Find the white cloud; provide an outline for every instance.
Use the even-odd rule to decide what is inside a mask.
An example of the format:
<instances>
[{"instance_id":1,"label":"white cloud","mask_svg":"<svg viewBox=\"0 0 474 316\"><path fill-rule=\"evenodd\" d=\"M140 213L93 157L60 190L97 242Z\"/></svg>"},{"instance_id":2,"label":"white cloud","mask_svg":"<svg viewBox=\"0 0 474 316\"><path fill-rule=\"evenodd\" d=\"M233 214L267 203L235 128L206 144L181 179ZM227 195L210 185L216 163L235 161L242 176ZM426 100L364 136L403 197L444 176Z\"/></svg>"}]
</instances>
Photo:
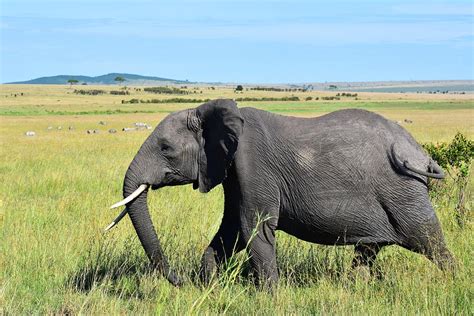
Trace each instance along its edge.
<instances>
[{"instance_id":1,"label":"white cloud","mask_svg":"<svg viewBox=\"0 0 474 316\"><path fill-rule=\"evenodd\" d=\"M134 37L152 39L224 39L245 40L267 42L295 42L299 43L340 45L358 43L364 44L379 43L395 44L404 43L426 43L430 44L467 38L472 35L471 26L463 22L453 22L393 23L384 23L380 22L370 23L320 23L316 22L300 23L236 25L176 25L162 24L158 22L140 22L136 21L132 23L126 22L114 22L103 25L81 26L70 28L56 28L56 32L105 36Z\"/></svg>"},{"instance_id":2,"label":"white cloud","mask_svg":"<svg viewBox=\"0 0 474 316\"><path fill-rule=\"evenodd\" d=\"M47 37L54 33L93 36L110 36L119 38L168 39L226 39L244 41L296 43L326 45L366 44L435 43L454 41L470 43L468 39L473 34L471 13L473 5L460 3L419 2L413 3L392 1L372 3L363 1L361 6L349 5L336 9L327 6L321 10L304 10L304 7L280 7L277 14L271 14L266 6L257 5L253 11L247 1L247 7L241 7L237 10L229 12L229 7L221 6L209 13L205 9L191 6L182 11L176 11L176 7L163 6L156 10L146 10L138 5L132 8L139 11L125 17L119 14L112 18L80 18L85 15L78 15L79 18L47 18L43 17L29 18L2 18L2 22L12 30L28 33L34 30Z\"/></svg>"}]
</instances>

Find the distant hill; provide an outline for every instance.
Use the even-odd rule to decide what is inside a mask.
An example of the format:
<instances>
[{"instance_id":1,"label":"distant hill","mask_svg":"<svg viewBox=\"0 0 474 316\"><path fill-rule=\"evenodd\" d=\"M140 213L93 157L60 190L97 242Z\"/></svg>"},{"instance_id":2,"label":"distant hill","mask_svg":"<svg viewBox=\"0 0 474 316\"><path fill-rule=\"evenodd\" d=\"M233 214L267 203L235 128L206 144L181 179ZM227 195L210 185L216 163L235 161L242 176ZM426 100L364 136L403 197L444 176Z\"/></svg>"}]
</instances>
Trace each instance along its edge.
<instances>
[{"instance_id":1,"label":"distant hill","mask_svg":"<svg viewBox=\"0 0 474 316\"><path fill-rule=\"evenodd\" d=\"M185 80L181 80L166 78L123 73L111 73L95 77L79 75L61 75L46 77L42 77L26 81L16 82L11 82L6 84L68 84L68 80L74 79L78 81L77 85L85 84L96 85L110 85L117 84L115 77L121 77L125 79L122 85L134 86L145 86L175 84L192 84L234 87L238 84L242 84L246 87L267 87L290 88L301 88L306 90L325 91L343 91L366 92L385 92L408 93L474 93L474 80L424 80L402 81L383 81L361 82L325 82L287 83L276 84L254 83L192 82Z\"/></svg>"},{"instance_id":2,"label":"distant hill","mask_svg":"<svg viewBox=\"0 0 474 316\"><path fill-rule=\"evenodd\" d=\"M26 81L16 82L11 82L6 84L68 84L68 80L74 79L79 81L78 84L89 84L98 85L102 84L106 85L113 84L118 84L115 80L116 77L121 77L125 79L124 85L141 85L164 84L170 83L171 84L175 84L192 83L186 80L180 80L165 78L122 73L110 73L103 75L94 77L78 75L61 75L46 77L42 77Z\"/></svg>"}]
</instances>

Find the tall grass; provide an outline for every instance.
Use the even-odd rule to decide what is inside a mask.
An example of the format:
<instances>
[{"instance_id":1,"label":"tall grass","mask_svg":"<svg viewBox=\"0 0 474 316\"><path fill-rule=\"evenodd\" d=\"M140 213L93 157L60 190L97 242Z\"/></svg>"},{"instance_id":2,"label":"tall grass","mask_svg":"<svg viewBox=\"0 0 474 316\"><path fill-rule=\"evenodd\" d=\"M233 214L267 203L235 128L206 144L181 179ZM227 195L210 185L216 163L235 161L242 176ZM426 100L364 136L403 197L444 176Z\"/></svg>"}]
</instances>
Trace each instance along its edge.
<instances>
[{"instance_id":1,"label":"tall grass","mask_svg":"<svg viewBox=\"0 0 474 316\"><path fill-rule=\"evenodd\" d=\"M133 313L140 314L215 314L219 313L240 314L471 314L473 310L474 240L472 217L467 219L463 228L458 225L453 211L456 203L449 192L433 200L450 248L458 261L459 271L455 276L440 271L424 257L394 246L384 248L378 258L376 265L383 275L383 279L353 277L350 267L354 248L323 246L304 242L281 232L277 232L277 257L280 279L274 294L258 290L248 277L249 267L245 252L239 253L223 268L224 272L207 287L200 286L197 276L201 254L219 227L223 206L223 193L220 187L205 195L198 193L188 186L161 189L150 194L149 203L154 223L171 264L185 281L183 288L174 288L163 278L152 271L129 221L125 219L107 235L102 230L116 214L107 207L120 197L123 177L126 168L148 132L108 134L104 131L97 135L87 135L83 130L95 127L104 116L89 116L81 118L56 116L3 118L0 128L1 153L0 216L2 231L0 248L1 270L0 309L3 314L76 313L113 314ZM417 139L433 142L441 137L451 138L467 116L453 113L446 119L451 123L441 132L422 118L433 112L405 111L396 115L415 117L413 125L409 126ZM107 128L123 126L136 121L147 121L154 124L164 115L127 115L106 116ZM72 131L45 130L48 125L66 125L70 123L77 128ZM37 137L25 137L24 130L37 130ZM467 189L472 191L473 181L471 176Z\"/></svg>"}]
</instances>

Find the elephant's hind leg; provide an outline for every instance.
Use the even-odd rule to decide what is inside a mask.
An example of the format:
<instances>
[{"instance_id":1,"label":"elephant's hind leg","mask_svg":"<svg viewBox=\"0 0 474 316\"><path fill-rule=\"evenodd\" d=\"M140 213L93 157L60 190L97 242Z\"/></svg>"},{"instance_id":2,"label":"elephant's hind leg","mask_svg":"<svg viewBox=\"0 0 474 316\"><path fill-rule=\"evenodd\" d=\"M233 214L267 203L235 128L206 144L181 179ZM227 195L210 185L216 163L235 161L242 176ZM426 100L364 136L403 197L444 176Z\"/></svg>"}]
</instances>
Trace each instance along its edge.
<instances>
[{"instance_id":1,"label":"elephant's hind leg","mask_svg":"<svg viewBox=\"0 0 474 316\"><path fill-rule=\"evenodd\" d=\"M369 266L371 269L376 259L376 257L381 248L382 247L377 244L357 244L355 247L355 256L352 262L352 268L358 267L358 266L362 265Z\"/></svg>"},{"instance_id":2,"label":"elephant's hind leg","mask_svg":"<svg viewBox=\"0 0 474 316\"><path fill-rule=\"evenodd\" d=\"M447 248L442 230L437 216L432 212L433 216L422 223L418 223L411 230L411 236L409 235L408 241L403 247L413 251L424 255L439 267L443 271L455 269L455 260L448 248Z\"/></svg>"},{"instance_id":3,"label":"elephant's hind leg","mask_svg":"<svg viewBox=\"0 0 474 316\"><path fill-rule=\"evenodd\" d=\"M446 245L440 223L433 209L427 193L427 191L418 193L425 196L416 198L412 197L400 202L392 211L394 220L395 228L399 236L401 246L410 250L424 255L442 270L449 270L454 268L455 260Z\"/></svg>"},{"instance_id":4,"label":"elephant's hind leg","mask_svg":"<svg viewBox=\"0 0 474 316\"><path fill-rule=\"evenodd\" d=\"M375 273L373 266L375 262L378 253L381 249L383 245L375 244L357 244L355 247L355 255L352 262L351 268L359 273L364 273L360 271L368 271L371 275L375 275L380 278L380 275Z\"/></svg>"}]
</instances>

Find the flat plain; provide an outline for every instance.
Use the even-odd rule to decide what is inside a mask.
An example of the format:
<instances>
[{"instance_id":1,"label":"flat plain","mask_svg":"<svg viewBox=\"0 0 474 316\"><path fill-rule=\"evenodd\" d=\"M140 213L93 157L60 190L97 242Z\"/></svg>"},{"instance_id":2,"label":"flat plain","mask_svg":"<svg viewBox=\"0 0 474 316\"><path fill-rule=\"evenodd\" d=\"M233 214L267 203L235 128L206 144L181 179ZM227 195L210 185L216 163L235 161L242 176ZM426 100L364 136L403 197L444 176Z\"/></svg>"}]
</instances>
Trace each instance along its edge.
<instances>
[{"instance_id":1,"label":"flat plain","mask_svg":"<svg viewBox=\"0 0 474 316\"><path fill-rule=\"evenodd\" d=\"M151 130L122 132L122 128L141 122L156 126L169 112L197 106L201 103L126 103L132 99L140 100L238 98L271 98L298 97L300 101L241 101L238 106L251 106L284 115L317 116L343 108L361 108L377 112L407 128L420 143L450 141L457 132L474 139L474 96L470 94L362 93L337 100L322 100L343 92L291 91L282 92L245 90L237 93L231 87L190 86L185 89L189 94L177 96L145 92L142 87L130 87L126 90L119 86L0 85L0 143L1 147L0 222L2 227L0 303L2 314L35 314L39 313L86 314L162 314L332 314L472 314L474 310L474 289L472 284L474 249L472 210L464 227L458 227L454 214L454 190L432 200L444 230L448 245L458 261L458 271L455 275L441 272L425 258L395 246L385 248L377 260L377 266L383 273L383 279L351 277L352 247L321 246L304 242L280 232L277 238L277 257L281 280L273 294L258 290L247 280L248 264L244 252L235 256L221 277L205 289L195 282L200 256L219 226L223 208L223 193L220 186L207 194L200 194L188 186L161 189L150 194L149 204L155 226L172 265L187 282L182 288L174 288L165 280L149 270L147 260L129 220L125 219L109 233L104 234L103 229L117 214L108 207L121 197L123 176L131 160ZM74 93L75 89L106 91L99 95L82 95ZM472 175L468 187L468 209L472 209ZM129 95L111 95L109 91L128 91ZM25 136L26 131L34 131L36 136ZM86 130L99 130L94 134L87 134ZM118 130L113 134L107 132L111 128Z\"/></svg>"}]
</instances>

